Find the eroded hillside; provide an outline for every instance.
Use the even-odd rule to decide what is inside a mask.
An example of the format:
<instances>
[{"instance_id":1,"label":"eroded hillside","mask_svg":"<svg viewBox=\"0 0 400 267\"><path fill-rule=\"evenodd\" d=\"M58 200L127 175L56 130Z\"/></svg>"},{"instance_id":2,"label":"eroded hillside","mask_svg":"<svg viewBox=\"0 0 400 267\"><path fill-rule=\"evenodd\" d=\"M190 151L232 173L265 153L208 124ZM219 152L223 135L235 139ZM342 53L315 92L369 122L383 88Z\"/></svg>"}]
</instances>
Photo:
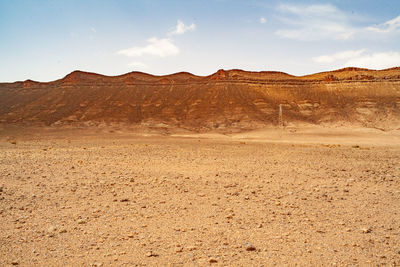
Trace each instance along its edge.
<instances>
[{"instance_id":1,"label":"eroded hillside","mask_svg":"<svg viewBox=\"0 0 400 267\"><path fill-rule=\"evenodd\" d=\"M347 124L385 129L396 129L400 127L400 67L379 71L354 68L347 68L339 70L299 77L280 72L248 72L240 70L219 71L209 76L196 76L185 72L162 76L155 76L138 72L113 77L78 71L74 71L62 79L47 83L42 83L29 80L22 82L0 84L0 119L2 123L61 125L79 124L94 125L102 123L119 123L157 125L166 125L197 130L236 128L250 129L270 125L278 125L278 117L279 105L282 105L284 123L288 125L298 123L327 124Z\"/></svg>"}]
</instances>

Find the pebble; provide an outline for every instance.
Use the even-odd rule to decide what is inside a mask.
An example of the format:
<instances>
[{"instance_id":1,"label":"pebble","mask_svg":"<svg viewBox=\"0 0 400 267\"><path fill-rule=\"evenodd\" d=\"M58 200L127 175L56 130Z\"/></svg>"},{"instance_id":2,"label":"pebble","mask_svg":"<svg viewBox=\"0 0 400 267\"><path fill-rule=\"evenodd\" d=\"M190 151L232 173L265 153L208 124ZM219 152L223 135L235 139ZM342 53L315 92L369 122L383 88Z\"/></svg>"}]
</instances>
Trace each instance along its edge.
<instances>
[{"instance_id":1,"label":"pebble","mask_svg":"<svg viewBox=\"0 0 400 267\"><path fill-rule=\"evenodd\" d=\"M150 251L146 253L146 256L149 257L156 257L159 255L153 252L154 251Z\"/></svg>"},{"instance_id":2,"label":"pebble","mask_svg":"<svg viewBox=\"0 0 400 267\"><path fill-rule=\"evenodd\" d=\"M198 248L195 246L190 246L186 248L190 251L196 250Z\"/></svg>"},{"instance_id":3,"label":"pebble","mask_svg":"<svg viewBox=\"0 0 400 267\"><path fill-rule=\"evenodd\" d=\"M245 246L246 251L255 251L256 249L254 245L250 243L246 243Z\"/></svg>"},{"instance_id":4,"label":"pebble","mask_svg":"<svg viewBox=\"0 0 400 267\"><path fill-rule=\"evenodd\" d=\"M19 265L19 262L15 260L10 263L13 265Z\"/></svg>"},{"instance_id":5,"label":"pebble","mask_svg":"<svg viewBox=\"0 0 400 267\"><path fill-rule=\"evenodd\" d=\"M209 263L217 263L218 262L217 259L213 258L209 258L208 262L209 260Z\"/></svg>"},{"instance_id":6,"label":"pebble","mask_svg":"<svg viewBox=\"0 0 400 267\"><path fill-rule=\"evenodd\" d=\"M48 233L52 233L55 232L56 228L56 227L51 225L48 229Z\"/></svg>"},{"instance_id":7,"label":"pebble","mask_svg":"<svg viewBox=\"0 0 400 267\"><path fill-rule=\"evenodd\" d=\"M84 224L87 222L83 219L78 219L77 222L79 224Z\"/></svg>"},{"instance_id":8,"label":"pebble","mask_svg":"<svg viewBox=\"0 0 400 267\"><path fill-rule=\"evenodd\" d=\"M372 230L369 228L361 228L361 231L364 233L370 233Z\"/></svg>"}]
</instances>

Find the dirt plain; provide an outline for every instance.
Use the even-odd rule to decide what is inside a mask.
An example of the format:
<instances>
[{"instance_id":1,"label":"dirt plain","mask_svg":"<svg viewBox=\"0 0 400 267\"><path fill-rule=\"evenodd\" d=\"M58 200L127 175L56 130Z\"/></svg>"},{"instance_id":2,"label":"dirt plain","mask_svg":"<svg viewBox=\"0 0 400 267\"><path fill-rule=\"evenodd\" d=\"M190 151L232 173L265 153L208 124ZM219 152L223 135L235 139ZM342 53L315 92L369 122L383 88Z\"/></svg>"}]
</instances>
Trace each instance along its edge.
<instances>
[{"instance_id":1,"label":"dirt plain","mask_svg":"<svg viewBox=\"0 0 400 267\"><path fill-rule=\"evenodd\" d=\"M168 135L133 133L128 131L52 130L13 132L0 131L0 266L16 265L23 266L265 266L400 266L400 131L383 132L375 130L321 129L317 131L304 129L269 130L227 135L215 134L178 134Z\"/></svg>"}]
</instances>

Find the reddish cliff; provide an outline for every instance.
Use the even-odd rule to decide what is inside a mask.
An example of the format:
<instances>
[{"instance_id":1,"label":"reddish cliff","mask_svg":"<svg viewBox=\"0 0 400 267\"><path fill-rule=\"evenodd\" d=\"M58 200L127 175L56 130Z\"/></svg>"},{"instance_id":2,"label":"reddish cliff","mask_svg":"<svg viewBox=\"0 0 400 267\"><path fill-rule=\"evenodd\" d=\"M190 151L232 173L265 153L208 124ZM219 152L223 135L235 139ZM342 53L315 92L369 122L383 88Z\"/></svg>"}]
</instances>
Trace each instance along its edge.
<instances>
[{"instance_id":1,"label":"reddish cliff","mask_svg":"<svg viewBox=\"0 0 400 267\"><path fill-rule=\"evenodd\" d=\"M280 72L250 72L239 70L221 70L209 76L197 76L184 72L162 76L157 76L136 72L113 77L79 71L75 71L60 80L47 83L30 81L0 84L0 122L6 123L59 125L86 122L96 124L102 122L110 122L136 124L142 123L151 124L163 123L195 130L234 127L251 129L265 125L277 125L279 105L282 105L284 122L288 124L294 123L333 124L344 123L367 127L394 129L400 127L400 67L379 71L355 68L346 68L338 70L299 77Z\"/></svg>"}]
</instances>

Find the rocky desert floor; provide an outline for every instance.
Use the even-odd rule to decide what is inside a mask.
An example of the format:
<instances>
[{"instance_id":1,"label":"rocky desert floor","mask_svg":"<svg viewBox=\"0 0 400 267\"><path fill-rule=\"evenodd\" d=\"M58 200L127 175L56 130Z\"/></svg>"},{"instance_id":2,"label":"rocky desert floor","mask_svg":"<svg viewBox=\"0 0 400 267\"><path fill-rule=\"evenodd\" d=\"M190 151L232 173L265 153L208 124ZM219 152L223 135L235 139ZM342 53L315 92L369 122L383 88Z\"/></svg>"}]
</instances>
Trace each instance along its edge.
<instances>
[{"instance_id":1,"label":"rocky desert floor","mask_svg":"<svg viewBox=\"0 0 400 267\"><path fill-rule=\"evenodd\" d=\"M400 266L400 134L364 134L312 135L309 131L267 134L261 132L232 135L142 135L114 132L105 133L78 131L32 133L28 131L21 134L0 136L0 266L251 266Z\"/></svg>"}]
</instances>

